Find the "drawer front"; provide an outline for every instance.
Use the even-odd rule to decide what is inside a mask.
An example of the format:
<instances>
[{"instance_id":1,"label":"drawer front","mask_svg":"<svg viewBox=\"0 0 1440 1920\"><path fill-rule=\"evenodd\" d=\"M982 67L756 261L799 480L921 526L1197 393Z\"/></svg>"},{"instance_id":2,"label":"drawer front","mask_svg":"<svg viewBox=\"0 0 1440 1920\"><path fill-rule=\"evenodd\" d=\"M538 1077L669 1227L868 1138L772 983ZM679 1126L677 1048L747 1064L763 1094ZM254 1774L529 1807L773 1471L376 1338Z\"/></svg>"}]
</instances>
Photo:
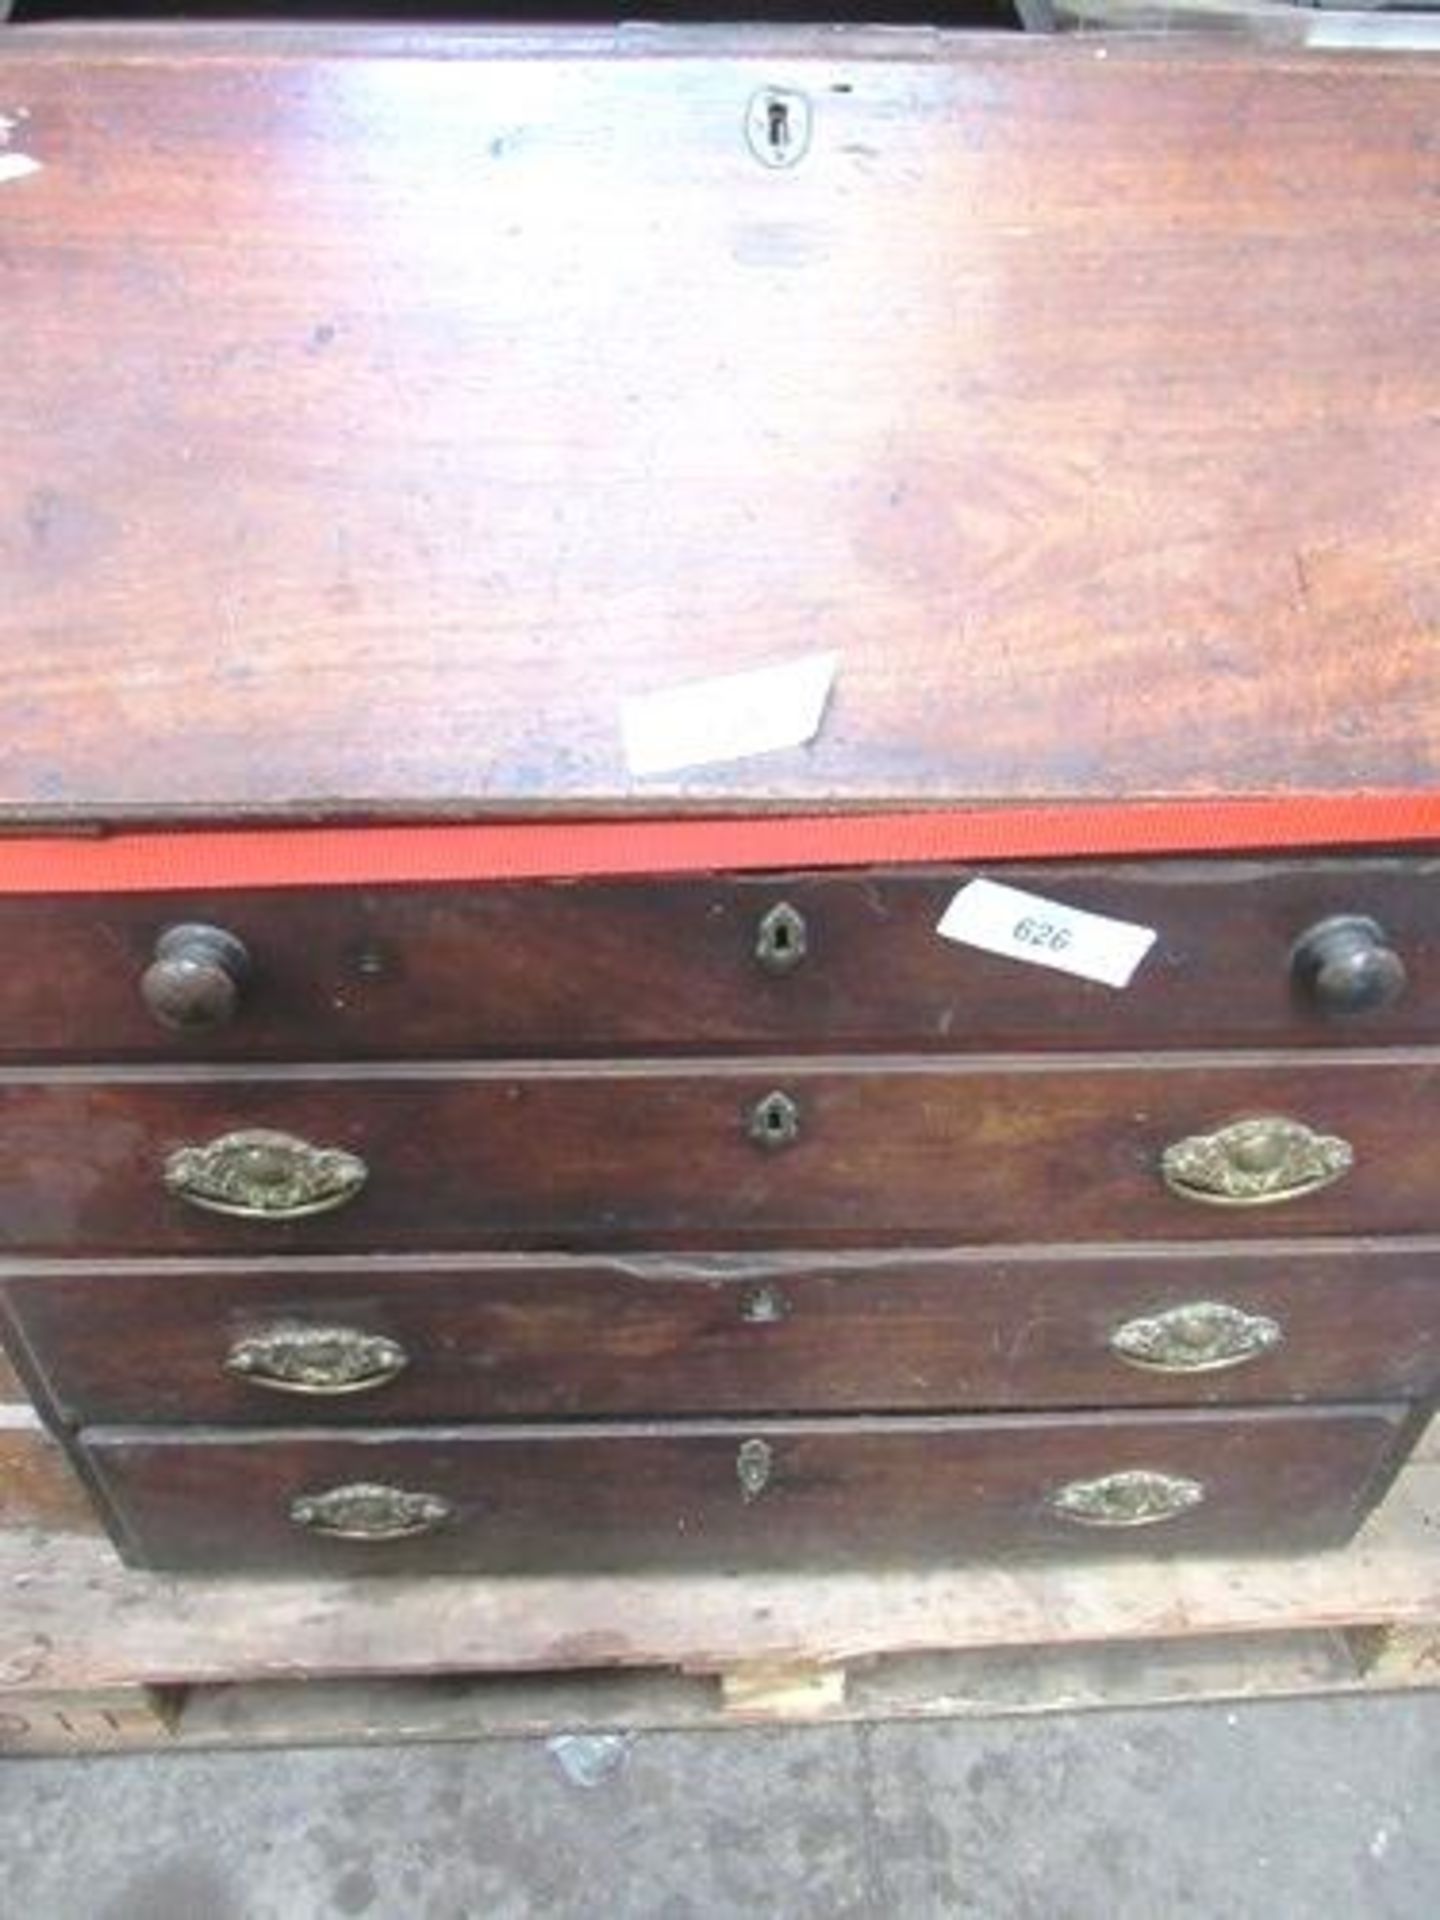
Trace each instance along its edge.
<instances>
[{"instance_id":1,"label":"drawer front","mask_svg":"<svg viewBox=\"0 0 1440 1920\"><path fill-rule=\"evenodd\" d=\"M16 1251L365 1251L847 1245L1250 1238L1426 1231L1437 1223L1433 1141L1440 1112L1440 1055L1279 1057L1229 1065L1205 1055L1147 1064L1109 1057L1083 1064L763 1064L368 1072L277 1070L268 1076L117 1070L110 1076L16 1071L0 1078L0 1244ZM1213 1181L1239 1198L1221 1206L1205 1198ZM1167 1165L1188 1184L1188 1198L1166 1184ZM252 1207L256 1218L211 1209Z\"/></svg>"},{"instance_id":2,"label":"drawer front","mask_svg":"<svg viewBox=\"0 0 1440 1920\"><path fill-rule=\"evenodd\" d=\"M1072 905L1156 928L1159 939L1125 993L942 941L935 924L969 871L958 868L839 875L0 900L0 1056L17 1060L550 1055L778 1048L1000 1050L1059 1045L1070 1048L1409 1043L1440 1041L1440 863L1422 860L1313 861L1272 866L1232 861L986 869L990 876ZM1359 1014L1327 1011L1323 993L1293 975L1291 951L1305 931L1340 915L1372 919L1409 974L1394 1003ZM180 1031L160 1026L147 1008L143 987L165 930L184 924L218 927L236 937L246 961L227 990L224 969L240 967L231 950L173 949L148 989L172 1015L225 1020Z\"/></svg>"},{"instance_id":3,"label":"drawer front","mask_svg":"<svg viewBox=\"0 0 1440 1920\"><path fill-rule=\"evenodd\" d=\"M83 1450L110 1502L118 1537L139 1563L172 1568L366 1572L613 1570L642 1565L780 1567L962 1561L980 1554L1144 1553L1329 1544L1346 1537L1390 1468L1404 1423L1400 1408L1008 1418L468 1429L423 1433L389 1429L360 1434L92 1429Z\"/></svg>"},{"instance_id":4,"label":"drawer front","mask_svg":"<svg viewBox=\"0 0 1440 1920\"><path fill-rule=\"evenodd\" d=\"M76 1423L340 1424L486 1421L501 1418L1208 1404L1429 1395L1440 1378L1440 1241L1366 1248L1322 1244L1188 1253L1142 1248L1000 1257L963 1253L741 1259L532 1260L517 1258L93 1266L12 1276L0 1293L61 1417Z\"/></svg>"}]
</instances>

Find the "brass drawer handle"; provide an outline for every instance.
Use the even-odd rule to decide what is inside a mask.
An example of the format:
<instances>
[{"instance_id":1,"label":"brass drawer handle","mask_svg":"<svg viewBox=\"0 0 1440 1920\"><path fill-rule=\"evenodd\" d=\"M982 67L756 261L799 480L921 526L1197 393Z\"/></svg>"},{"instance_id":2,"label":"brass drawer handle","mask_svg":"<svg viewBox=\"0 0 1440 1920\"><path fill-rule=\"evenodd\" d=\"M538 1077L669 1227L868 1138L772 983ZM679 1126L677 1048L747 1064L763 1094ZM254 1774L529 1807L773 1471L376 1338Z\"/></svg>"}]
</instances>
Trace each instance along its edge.
<instances>
[{"instance_id":1,"label":"brass drawer handle","mask_svg":"<svg viewBox=\"0 0 1440 1920\"><path fill-rule=\"evenodd\" d=\"M1350 1144L1338 1136L1321 1134L1298 1122L1275 1115L1241 1120L1210 1133L1188 1137L1165 1148L1161 1163L1162 1178L1173 1193L1191 1200L1217 1205L1250 1206L1274 1204L1300 1198L1332 1184L1352 1168L1356 1156Z\"/></svg>"},{"instance_id":2,"label":"brass drawer handle","mask_svg":"<svg viewBox=\"0 0 1440 1920\"><path fill-rule=\"evenodd\" d=\"M1130 1366L1155 1372L1191 1374L1217 1371L1244 1365L1276 1349L1284 1339L1280 1323L1266 1316L1251 1314L1224 1303L1201 1300L1129 1320L1113 1330L1109 1345L1116 1356Z\"/></svg>"},{"instance_id":3,"label":"brass drawer handle","mask_svg":"<svg viewBox=\"0 0 1440 1920\"><path fill-rule=\"evenodd\" d=\"M329 1538L381 1544L432 1533L450 1521L455 1511L450 1502L435 1494L370 1483L351 1483L292 1500L288 1517L296 1527Z\"/></svg>"},{"instance_id":4,"label":"brass drawer handle","mask_svg":"<svg viewBox=\"0 0 1440 1920\"><path fill-rule=\"evenodd\" d=\"M1104 1528L1134 1528L1167 1522L1197 1508L1207 1496L1204 1485L1193 1479L1145 1469L1122 1470L1095 1479L1072 1481L1052 1492L1049 1504L1058 1515L1076 1524Z\"/></svg>"},{"instance_id":5,"label":"brass drawer handle","mask_svg":"<svg viewBox=\"0 0 1440 1920\"><path fill-rule=\"evenodd\" d=\"M396 1378L409 1363L405 1349L392 1339L341 1326L277 1326L234 1342L225 1359L224 1370L247 1383L271 1391L300 1395L335 1397L374 1391Z\"/></svg>"},{"instance_id":6,"label":"brass drawer handle","mask_svg":"<svg viewBox=\"0 0 1440 1920\"><path fill-rule=\"evenodd\" d=\"M175 1196L200 1209L238 1217L287 1221L331 1211L351 1201L367 1181L365 1162L344 1150L318 1147L282 1132L258 1129L229 1133L205 1145L181 1148L170 1155L164 1169L164 1184Z\"/></svg>"}]
</instances>

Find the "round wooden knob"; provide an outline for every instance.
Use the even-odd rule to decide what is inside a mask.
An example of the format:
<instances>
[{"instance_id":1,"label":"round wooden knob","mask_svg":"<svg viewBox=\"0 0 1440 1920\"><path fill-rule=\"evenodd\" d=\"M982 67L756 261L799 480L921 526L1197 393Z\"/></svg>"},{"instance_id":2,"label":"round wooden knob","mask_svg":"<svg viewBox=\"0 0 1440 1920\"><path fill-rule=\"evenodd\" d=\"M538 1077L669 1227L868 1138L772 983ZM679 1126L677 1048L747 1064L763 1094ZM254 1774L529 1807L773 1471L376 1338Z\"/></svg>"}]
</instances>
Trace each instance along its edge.
<instances>
[{"instance_id":1,"label":"round wooden knob","mask_svg":"<svg viewBox=\"0 0 1440 1920\"><path fill-rule=\"evenodd\" d=\"M1297 983L1324 1013L1351 1014L1375 1009L1395 1001L1407 985L1406 965L1379 924L1363 916L1335 916L1318 923L1304 934L1293 949L1292 968Z\"/></svg>"},{"instance_id":2,"label":"round wooden knob","mask_svg":"<svg viewBox=\"0 0 1440 1920\"><path fill-rule=\"evenodd\" d=\"M158 937L152 962L141 979L141 993L147 1008L157 1023L174 1030L197 1031L223 1026L235 1016L251 967L248 951L238 938L221 929L195 923L170 927Z\"/></svg>"}]
</instances>

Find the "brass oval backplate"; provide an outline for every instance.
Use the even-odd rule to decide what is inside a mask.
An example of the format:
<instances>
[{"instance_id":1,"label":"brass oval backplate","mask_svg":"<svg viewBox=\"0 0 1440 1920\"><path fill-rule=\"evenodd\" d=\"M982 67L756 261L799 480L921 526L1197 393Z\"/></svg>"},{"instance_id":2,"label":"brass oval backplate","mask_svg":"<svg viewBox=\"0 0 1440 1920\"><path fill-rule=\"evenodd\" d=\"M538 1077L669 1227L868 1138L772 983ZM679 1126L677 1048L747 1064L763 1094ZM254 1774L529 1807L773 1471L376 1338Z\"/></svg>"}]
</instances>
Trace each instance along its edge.
<instances>
[{"instance_id":1,"label":"brass oval backplate","mask_svg":"<svg viewBox=\"0 0 1440 1920\"><path fill-rule=\"evenodd\" d=\"M296 1137L270 1130L256 1129L230 1133L201 1146L183 1147L172 1153L165 1163L164 1183L172 1194L197 1208L238 1217L282 1221L298 1219L336 1209L352 1200L367 1180L367 1168L361 1158L339 1149L318 1147Z\"/></svg>"},{"instance_id":2,"label":"brass oval backplate","mask_svg":"<svg viewBox=\"0 0 1440 1920\"><path fill-rule=\"evenodd\" d=\"M1280 1323L1269 1317L1250 1313L1222 1302L1201 1299L1128 1320L1113 1331L1109 1344L1115 1355L1131 1367L1163 1373L1193 1374L1224 1370L1249 1363L1280 1347L1283 1337Z\"/></svg>"},{"instance_id":3,"label":"brass oval backplate","mask_svg":"<svg viewBox=\"0 0 1440 1920\"><path fill-rule=\"evenodd\" d=\"M1320 1133L1301 1123L1278 1115L1242 1119L1209 1133L1187 1137L1165 1148L1160 1169L1166 1185L1179 1196L1204 1203L1233 1206L1261 1206L1301 1198L1333 1183L1353 1168L1355 1156L1352 1146L1340 1137Z\"/></svg>"},{"instance_id":4,"label":"brass oval backplate","mask_svg":"<svg viewBox=\"0 0 1440 1920\"><path fill-rule=\"evenodd\" d=\"M1146 1469L1133 1469L1114 1472L1094 1479L1072 1481L1053 1491L1048 1502L1058 1515L1077 1524L1105 1528L1135 1528L1173 1520L1201 1505L1206 1496L1203 1484L1187 1477Z\"/></svg>"},{"instance_id":5,"label":"brass oval backplate","mask_svg":"<svg viewBox=\"0 0 1440 1920\"><path fill-rule=\"evenodd\" d=\"M289 1518L296 1527L330 1538L381 1544L432 1533L452 1518L454 1510L449 1502L434 1493L412 1491L381 1484L356 1482L296 1498L290 1503Z\"/></svg>"},{"instance_id":6,"label":"brass oval backplate","mask_svg":"<svg viewBox=\"0 0 1440 1920\"><path fill-rule=\"evenodd\" d=\"M240 1338L232 1345L223 1363L226 1371L249 1384L275 1392L322 1397L337 1397L377 1390L396 1378L409 1362L405 1349L392 1339L345 1327L284 1324Z\"/></svg>"}]
</instances>

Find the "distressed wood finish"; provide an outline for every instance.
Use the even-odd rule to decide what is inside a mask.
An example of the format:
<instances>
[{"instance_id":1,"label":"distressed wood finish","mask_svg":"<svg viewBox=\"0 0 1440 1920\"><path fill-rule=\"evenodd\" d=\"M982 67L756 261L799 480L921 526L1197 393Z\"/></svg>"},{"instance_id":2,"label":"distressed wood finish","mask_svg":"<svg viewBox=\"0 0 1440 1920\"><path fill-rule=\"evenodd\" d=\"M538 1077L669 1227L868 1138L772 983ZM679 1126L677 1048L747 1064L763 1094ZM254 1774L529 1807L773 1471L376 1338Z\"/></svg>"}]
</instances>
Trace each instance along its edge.
<instances>
[{"instance_id":1,"label":"distressed wood finish","mask_svg":"<svg viewBox=\"0 0 1440 1920\"><path fill-rule=\"evenodd\" d=\"M274 1069L269 1073L141 1070L0 1074L0 1246L15 1251L282 1252L849 1245L1063 1241L1265 1239L1305 1234L1424 1233L1434 1226L1434 1118L1440 1111L1440 1053L1176 1057L1162 1064L1110 1055L1088 1062L782 1061L506 1068ZM296 1222L236 1219L200 1211L166 1192L162 1173L171 1150L252 1128L273 1129L363 1158L371 1177L348 1205ZM1335 1185L1280 1205L1221 1208L1177 1197L1162 1182L1159 1160L1168 1144L1242 1118L1278 1113L1351 1143L1357 1163ZM799 1139L786 1148L756 1146L747 1133L754 1106L779 1089L799 1107Z\"/></svg>"},{"instance_id":2,"label":"distressed wood finish","mask_svg":"<svg viewBox=\"0 0 1440 1920\"><path fill-rule=\"evenodd\" d=\"M868 1661L872 1656L940 1650L1108 1645L1117 1661L1136 1640L1288 1630L1348 1630L1365 1622L1431 1627L1440 1616L1440 1562L1432 1547L1440 1506L1440 1464L1419 1452L1404 1467L1351 1545L1338 1553L1163 1557L1142 1550L1102 1560L972 1565L822 1576L800 1568L737 1579L728 1574L366 1580L176 1577L120 1566L104 1541L0 1531L0 1582L26 1602L0 1611L0 1705L32 1689L403 1674L441 1676L608 1669L618 1686L626 1668L647 1667L711 1673L744 1666Z\"/></svg>"},{"instance_id":3,"label":"distressed wood finish","mask_svg":"<svg viewBox=\"0 0 1440 1920\"><path fill-rule=\"evenodd\" d=\"M331 1425L562 1417L1247 1403L1429 1396L1440 1378L1440 1241L1361 1246L1294 1243L1273 1250L1113 1248L1091 1254L876 1254L735 1259L528 1260L523 1258L70 1265L0 1276L0 1295L32 1352L58 1417L71 1422ZM282 1328L341 1328L398 1342L409 1362L389 1383L343 1397L279 1393L224 1371L234 1344ZM1283 1337L1275 1348L1227 1370L1189 1373L1142 1370L1116 1356L1110 1341L1122 1324L1197 1301L1216 1301L1275 1321Z\"/></svg>"},{"instance_id":4,"label":"distressed wood finish","mask_svg":"<svg viewBox=\"0 0 1440 1920\"><path fill-rule=\"evenodd\" d=\"M92 1429L83 1442L124 1538L152 1566L329 1572L618 1570L639 1565L670 1567L955 1563L997 1551L1021 1555L1193 1551L1247 1543L1273 1548L1334 1544L1348 1535L1392 1461L1403 1409L1378 1407L1270 1412L919 1420L467 1429L422 1433L377 1429L360 1435ZM300 1531L289 1519L290 1500L358 1480L436 1493L455 1507L454 1521L427 1537L361 1545ZM1054 1515L1048 1498L1066 1482L1133 1469L1157 1470L1203 1482L1206 1500L1180 1517L1141 1529L1078 1526ZM757 1439L771 1450L770 1480L747 1497L736 1468L739 1447Z\"/></svg>"},{"instance_id":5,"label":"distressed wood finish","mask_svg":"<svg viewBox=\"0 0 1440 1920\"><path fill-rule=\"evenodd\" d=\"M73 1470L59 1442L44 1431L34 1413L25 1408L0 1404L0 1541L29 1529L42 1529L51 1534L85 1533L95 1531L97 1524L93 1503Z\"/></svg>"},{"instance_id":6,"label":"distressed wood finish","mask_svg":"<svg viewBox=\"0 0 1440 1920\"><path fill-rule=\"evenodd\" d=\"M0 399L0 656L18 681L0 748L0 817L17 820L699 806L1422 786L1440 779L1440 453L1431 427L1437 362L1434 200L1440 73L1433 62L1116 42L719 33L555 39L7 35L0 47L0 93L40 171L3 187L6 377ZM825 645L842 656L834 708L810 750L635 784L620 759L619 697ZM807 97L813 133L798 166L762 166L746 141L750 101L773 85Z\"/></svg>"},{"instance_id":7,"label":"distressed wood finish","mask_svg":"<svg viewBox=\"0 0 1440 1920\"><path fill-rule=\"evenodd\" d=\"M1229 860L986 868L989 877L1086 909L1157 928L1158 943L1125 993L946 943L934 931L946 904L974 869L593 883L428 887L0 900L0 1055L36 1060L530 1055L922 1047L928 1051L1258 1044L1321 1046L1432 1043L1440 1039L1440 864L1432 859L1259 862ZM159 1027L142 1002L139 984L165 928L194 922L223 926L243 941L255 969L230 1024L182 1035ZM1308 928L1338 914L1367 915L1384 929L1410 972L1407 989L1394 1004L1359 1016L1325 1014L1292 980L1291 947ZM793 971L778 977L756 964L755 947L761 916L780 902L795 906L806 923L807 953Z\"/></svg>"}]
</instances>

